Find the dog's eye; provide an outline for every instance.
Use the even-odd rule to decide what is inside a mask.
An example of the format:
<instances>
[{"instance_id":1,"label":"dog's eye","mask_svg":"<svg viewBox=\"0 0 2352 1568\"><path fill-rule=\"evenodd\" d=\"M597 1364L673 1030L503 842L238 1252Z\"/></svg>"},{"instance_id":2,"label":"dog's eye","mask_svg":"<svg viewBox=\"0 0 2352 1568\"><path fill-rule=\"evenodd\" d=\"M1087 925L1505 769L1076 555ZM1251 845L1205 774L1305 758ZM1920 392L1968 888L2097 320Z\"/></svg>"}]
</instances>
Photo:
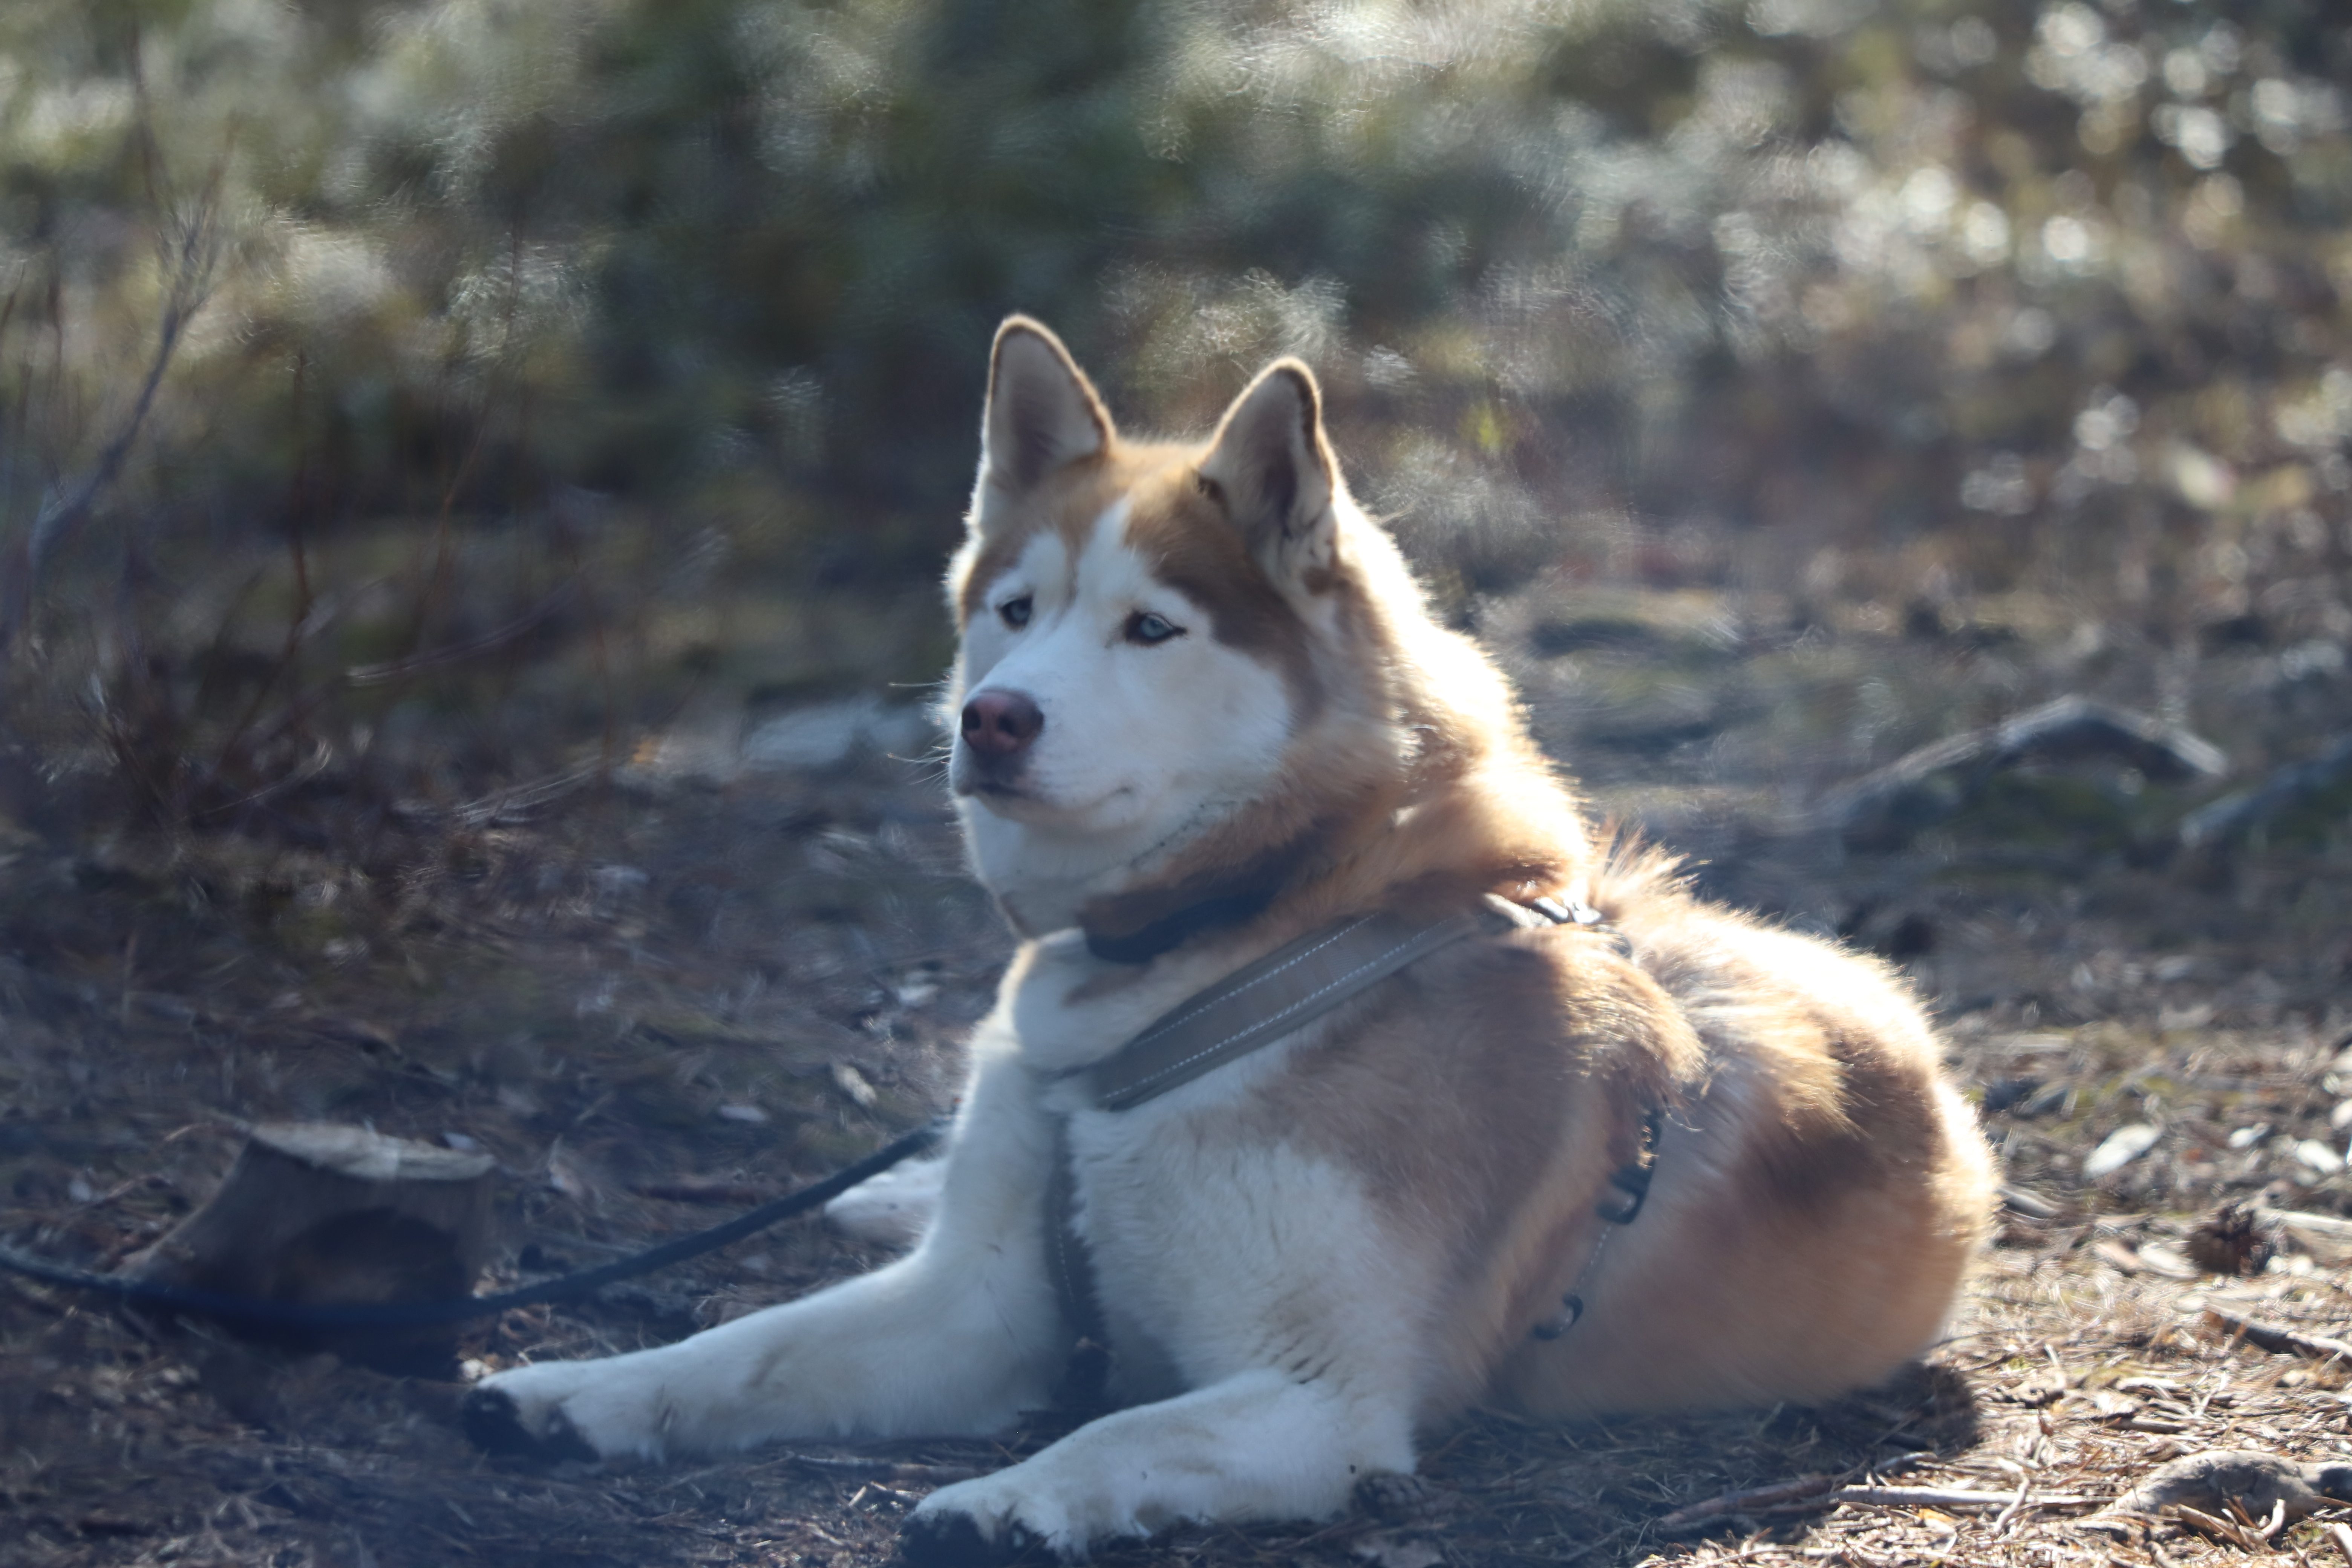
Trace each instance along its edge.
<instances>
[{"instance_id":1,"label":"dog's eye","mask_svg":"<svg viewBox=\"0 0 2352 1568\"><path fill-rule=\"evenodd\" d=\"M1160 615L1151 612L1137 612L1129 618L1125 630L1126 640L1146 646L1157 645L1184 634L1184 628L1178 626Z\"/></svg>"},{"instance_id":2,"label":"dog's eye","mask_svg":"<svg viewBox=\"0 0 2352 1568\"><path fill-rule=\"evenodd\" d=\"M1024 626L1030 621L1033 609L1032 596L1025 595L1005 602L998 607L998 614L1005 625L1014 629Z\"/></svg>"}]
</instances>

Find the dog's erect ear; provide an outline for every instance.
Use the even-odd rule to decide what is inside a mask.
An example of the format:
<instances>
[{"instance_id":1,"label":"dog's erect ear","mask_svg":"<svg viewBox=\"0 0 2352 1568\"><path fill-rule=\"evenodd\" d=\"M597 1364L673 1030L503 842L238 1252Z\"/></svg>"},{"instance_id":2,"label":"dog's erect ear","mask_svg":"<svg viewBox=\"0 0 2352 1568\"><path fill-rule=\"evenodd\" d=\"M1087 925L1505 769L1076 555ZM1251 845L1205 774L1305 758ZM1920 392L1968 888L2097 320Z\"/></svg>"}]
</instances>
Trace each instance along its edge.
<instances>
[{"instance_id":1,"label":"dog's erect ear","mask_svg":"<svg viewBox=\"0 0 2352 1568\"><path fill-rule=\"evenodd\" d=\"M1331 564L1337 524L1333 508L1336 471L1321 423L1319 392L1309 370L1297 360L1285 359L1269 367L1236 400L1225 415L1200 471L1205 488L1220 501L1270 574L1299 580Z\"/></svg>"},{"instance_id":2,"label":"dog's erect ear","mask_svg":"<svg viewBox=\"0 0 2352 1568\"><path fill-rule=\"evenodd\" d=\"M983 492L992 487L1009 496L1023 495L1066 464L1102 452L1112 436L1112 424L1099 398L1058 339L1040 323L1017 314L1004 321L995 338L983 427L983 448L980 481ZM977 506L976 520L986 508Z\"/></svg>"}]
</instances>

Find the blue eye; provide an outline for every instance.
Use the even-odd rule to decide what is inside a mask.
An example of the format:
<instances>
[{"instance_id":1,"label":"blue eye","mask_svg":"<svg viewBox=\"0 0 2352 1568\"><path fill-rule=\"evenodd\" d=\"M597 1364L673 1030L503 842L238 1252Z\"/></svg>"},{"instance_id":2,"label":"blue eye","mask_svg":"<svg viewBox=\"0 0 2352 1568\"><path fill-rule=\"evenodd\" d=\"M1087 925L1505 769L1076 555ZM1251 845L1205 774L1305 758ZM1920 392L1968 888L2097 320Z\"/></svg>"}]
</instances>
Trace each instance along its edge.
<instances>
[{"instance_id":1,"label":"blue eye","mask_svg":"<svg viewBox=\"0 0 2352 1568\"><path fill-rule=\"evenodd\" d=\"M1151 612L1138 612L1129 618L1125 630L1126 640L1143 646L1156 646L1184 634L1184 628L1178 626L1160 615Z\"/></svg>"},{"instance_id":2,"label":"blue eye","mask_svg":"<svg viewBox=\"0 0 2352 1568\"><path fill-rule=\"evenodd\" d=\"M998 607L998 614L1006 626L1016 629L1025 626L1031 619L1033 609L1032 596L1025 595L1005 602Z\"/></svg>"}]
</instances>

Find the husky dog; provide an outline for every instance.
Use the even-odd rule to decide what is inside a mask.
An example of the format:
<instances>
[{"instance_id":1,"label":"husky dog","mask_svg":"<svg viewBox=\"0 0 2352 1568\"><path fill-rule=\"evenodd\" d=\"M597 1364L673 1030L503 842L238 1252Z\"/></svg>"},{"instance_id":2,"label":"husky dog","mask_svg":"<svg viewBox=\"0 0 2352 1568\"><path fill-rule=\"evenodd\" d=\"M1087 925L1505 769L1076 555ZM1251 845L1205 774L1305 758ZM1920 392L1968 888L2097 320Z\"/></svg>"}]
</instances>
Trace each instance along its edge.
<instances>
[{"instance_id":1,"label":"husky dog","mask_svg":"<svg viewBox=\"0 0 2352 1568\"><path fill-rule=\"evenodd\" d=\"M1199 445L1128 440L1055 336L1016 316L996 336L969 533L947 580L962 646L951 679L952 781L974 868L1023 941L972 1052L932 1217L908 1255L871 1273L654 1351L499 1373L474 1394L474 1427L546 1452L657 1459L794 1438L993 1433L1050 1401L1078 1328L1049 1255L1083 1242L1114 1408L1019 1465L931 1493L908 1523L910 1556L979 1559L1038 1546L1066 1557L1172 1523L1331 1517L1369 1478L1413 1470L1417 1436L1480 1401L1545 1418L1818 1399L1880 1378L1937 1335L1990 1221L1992 1164L1915 999L1878 963L1696 900L1656 854L1599 851L1573 794L1531 743L1505 680L1471 641L1434 623L1394 544L1351 500L1327 440L1316 380L1295 360L1268 367ZM1130 1109L1100 1104L1087 1076L1134 1037L1267 955L1369 917L1411 921L1492 908L1499 899L1580 919L1504 922L1437 948L1255 1049Z\"/></svg>"}]
</instances>

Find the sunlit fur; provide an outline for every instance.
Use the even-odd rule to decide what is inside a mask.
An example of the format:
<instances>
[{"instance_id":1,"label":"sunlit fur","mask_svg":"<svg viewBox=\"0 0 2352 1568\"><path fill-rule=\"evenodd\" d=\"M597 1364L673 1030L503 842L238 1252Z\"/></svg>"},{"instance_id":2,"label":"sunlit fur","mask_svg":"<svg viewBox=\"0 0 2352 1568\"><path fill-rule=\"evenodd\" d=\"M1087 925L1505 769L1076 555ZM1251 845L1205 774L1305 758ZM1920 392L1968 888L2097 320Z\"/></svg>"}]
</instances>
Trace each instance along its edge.
<instances>
[{"instance_id":1,"label":"sunlit fur","mask_svg":"<svg viewBox=\"0 0 2352 1568\"><path fill-rule=\"evenodd\" d=\"M1126 1406L1004 1471L936 1491L913 1518L914 1545L1037 1539L1065 1554L1177 1521L1329 1517L1368 1473L1411 1468L1417 1436L1481 1399L1543 1416L1818 1398L1877 1378L1934 1339L1989 1220L1990 1159L1913 998L1881 964L1694 900L1659 855L1596 852L1575 797L1529 741L1507 687L1475 646L1433 622L1393 544L1349 500L1304 366L1271 367L1201 445L1129 442L1052 334L1017 318L998 337L970 535L948 578L962 644L944 709L951 730L968 700L1027 699L1043 722L1021 749L983 757L959 739L950 765L975 867L1024 940L973 1043L971 1071L929 1225L906 1258L859 1279L655 1352L504 1373L485 1384L538 1439L656 1458L792 1437L993 1431L1046 1398L1068 1341L1044 1272L1043 1205L1056 1115L1063 1117ZM1358 911L1467 909L1486 893L1588 899L1624 936L1538 930L1455 943L1254 1055L1121 1114L1092 1110L1069 1077L1199 990L1292 938ZM1610 1230L1595 1210L1654 1110L1665 1118L1650 1201L1634 1225ZM931 1204L921 1176L842 1209L845 1221ZM1574 1286L1588 1309L1562 1337L1531 1338Z\"/></svg>"}]
</instances>

